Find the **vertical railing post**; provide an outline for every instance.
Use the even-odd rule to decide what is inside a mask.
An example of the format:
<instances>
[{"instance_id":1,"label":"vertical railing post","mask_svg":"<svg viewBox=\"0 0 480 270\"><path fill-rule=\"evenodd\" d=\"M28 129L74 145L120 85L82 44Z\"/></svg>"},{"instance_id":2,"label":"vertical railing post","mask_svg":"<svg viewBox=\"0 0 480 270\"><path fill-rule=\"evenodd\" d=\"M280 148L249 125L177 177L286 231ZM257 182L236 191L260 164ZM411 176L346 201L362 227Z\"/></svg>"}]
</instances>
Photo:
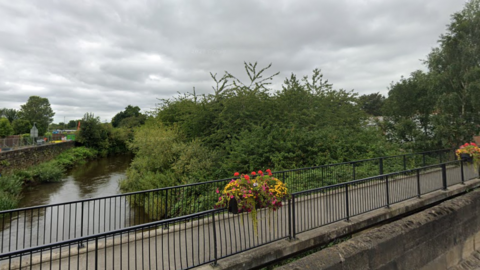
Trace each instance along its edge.
<instances>
[{"instance_id":1,"label":"vertical railing post","mask_svg":"<svg viewBox=\"0 0 480 270\"><path fill-rule=\"evenodd\" d=\"M389 185L388 174L385 179L386 179L386 199L387 203L386 207L389 208L390 206L390 202L389 189Z\"/></svg>"},{"instance_id":2,"label":"vertical railing post","mask_svg":"<svg viewBox=\"0 0 480 270\"><path fill-rule=\"evenodd\" d=\"M83 237L84 220L84 201L82 201L81 206L81 215L80 222L81 220L80 229L80 237ZM78 249L83 248L85 247L82 240L81 242L80 240L78 247Z\"/></svg>"},{"instance_id":3,"label":"vertical railing post","mask_svg":"<svg viewBox=\"0 0 480 270\"><path fill-rule=\"evenodd\" d=\"M292 239L295 239L296 237L296 225L295 223L296 219L295 202L295 194L292 194Z\"/></svg>"},{"instance_id":4,"label":"vertical railing post","mask_svg":"<svg viewBox=\"0 0 480 270\"><path fill-rule=\"evenodd\" d=\"M98 269L98 237L96 237L95 240L95 269ZM61 263L60 261L59 263ZM106 250L105 251L106 253ZM88 265L88 262L87 263Z\"/></svg>"},{"instance_id":5,"label":"vertical railing post","mask_svg":"<svg viewBox=\"0 0 480 270\"><path fill-rule=\"evenodd\" d=\"M355 180L356 178L355 168L355 164L356 163L352 162L352 180Z\"/></svg>"},{"instance_id":6,"label":"vertical railing post","mask_svg":"<svg viewBox=\"0 0 480 270\"><path fill-rule=\"evenodd\" d=\"M349 209L349 197L348 188L348 184L345 184L345 199L346 197L345 201L346 205L345 207L346 213L346 221L349 221L350 216Z\"/></svg>"},{"instance_id":7,"label":"vertical railing post","mask_svg":"<svg viewBox=\"0 0 480 270\"><path fill-rule=\"evenodd\" d=\"M168 217L168 193L169 189L165 189L165 203L164 212L165 210L164 217L162 218L167 219ZM163 227L163 229L168 229L168 223L165 223Z\"/></svg>"},{"instance_id":8,"label":"vertical railing post","mask_svg":"<svg viewBox=\"0 0 480 270\"><path fill-rule=\"evenodd\" d=\"M442 176L443 190L447 190L447 183L446 168L446 164L442 164L441 166L442 172Z\"/></svg>"},{"instance_id":9,"label":"vertical railing post","mask_svg":"<svg viewBox=\"0 0 480 270\"><path fill-rule=\"evenodd\" d=\"M461 173L461 182L464 186L465 182L464 171L464 166L462 158L460 161Z\"/></svg>"},{"instance_id":10,"label":"vertical railing post","mask_svg":"<svg viewBox=\"0 0 480 270\"><path fill-rule=\"evenodd\" d=\"M213 233L214 251L214 262L211 264L216 267L218 259L217 248L217 236L216 232L215 215L215 211L213 211L212 214Z\"/></svg>"},{"instance_id":11,"label":"vertical railing post","mask_svg":"<svg viewBox=\"0 0 480 270\"><path fill-rule=\"evenodd\" d=\"M421 191L420 176L420 169L417 169L416 174L417 178L416 176L417 180L417 197L420 198L421 196Z\"/></svg>"},{"instance_id":12,"label":"vertical railing post","mask_svg":"<svg viewBox=\"0 0 480 270\"><path fill-rule=\"evenodd\" d=\"M383 158L380 158L379 161L379 175L383 175Z\"/></svg>"},{"instance_id":13,"label":"vertical railing post","mask_svg":"<svg viewBox=\"0 0 480 270\"><path fill-rule=\"evenodd\" d=\"M292 205L292 201L290 198L288 201L288 226L289 240L291 240L293 239L292 234L292 211L291 209Z\"/></svg>"}]
</instances>

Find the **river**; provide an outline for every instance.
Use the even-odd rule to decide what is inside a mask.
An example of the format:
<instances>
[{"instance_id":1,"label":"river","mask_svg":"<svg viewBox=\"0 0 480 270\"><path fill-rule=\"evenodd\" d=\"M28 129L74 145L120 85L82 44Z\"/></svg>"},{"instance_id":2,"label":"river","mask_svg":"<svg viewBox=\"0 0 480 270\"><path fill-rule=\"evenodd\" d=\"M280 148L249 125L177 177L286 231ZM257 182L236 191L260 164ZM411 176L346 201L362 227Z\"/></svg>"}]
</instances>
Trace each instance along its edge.
<instances>
[{"instance_id":1,"label":"river","mask_svg":"<svg viewBox=\"0 0 480 270\"><path fill-rule=\"evenodd\" d=\"M23 197L20 203L20 207L25 207L66 202L90 198L120 194L118 182L125 177L125 172L132 159L132 155L115 155L107 157L101 158L89 161L68 171L61 182L43 184L30 187L23 191Z\"/></svg>"},{"instance_id":2,"label":"river","mask_svg":"<svg viewBox=\"0 0 480 270\"><path fill-rule=\"evenodd\" d=\"M125 173L132 159L132 155L117 155L91 160L68 171L62 181L54 183L45 183L26 188L22 193L22 199L19 206L24 209L5 214L0 220L0 253L41 245L126 227L148 221L142 209L130 208L127 197L93 200L82 202L73 202L79 200L120 194L119 181L125 177ZM43 207L38 205L48 205Z\"/></svg>"}]
</instances>

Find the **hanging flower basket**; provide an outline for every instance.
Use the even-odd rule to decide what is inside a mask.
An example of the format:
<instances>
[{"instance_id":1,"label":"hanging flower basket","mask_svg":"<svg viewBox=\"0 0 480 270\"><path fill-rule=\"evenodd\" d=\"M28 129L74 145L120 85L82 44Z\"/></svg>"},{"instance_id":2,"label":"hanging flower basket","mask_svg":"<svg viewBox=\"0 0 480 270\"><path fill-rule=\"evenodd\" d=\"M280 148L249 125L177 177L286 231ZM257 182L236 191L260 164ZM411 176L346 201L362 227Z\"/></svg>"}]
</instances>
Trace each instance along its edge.
<instances>
[{"instance_id":1,"label":"hanging flower basket","mask_svg":"<svg viewBox=\"0 0 480 270\"><path fill-rule=\"evenodd\" d=\"M473 163L476 165L475 168L479 166L480 164L480 149L476 144L472 142L473 143L466 143L458 148L456 151L457 158L462 161L468 163Z\"/></svg>"},{"instance_id":2,"label":"hanging flower basket","mask_svg":"<svg viewBox=\"0 0 480 270\"><path fill-rule=\"evenodd\" d=\"M244 174L240 175L237 171L234 175L238 179L233 179L226 185L222 191L217 190L216 192L220 194L219 201L215 204L214 208L221 208L226 207L230 213L237 214L245 212L250 213L254 226L255 233L257 230L257 210L261 208L267 208L271 211L275 211L282 206L282 200L287 199L289 195L286 185L272 175L271 170L266 170L267 176L261 171L253 172L249 175Z\"/></svg>"}]
</instances>

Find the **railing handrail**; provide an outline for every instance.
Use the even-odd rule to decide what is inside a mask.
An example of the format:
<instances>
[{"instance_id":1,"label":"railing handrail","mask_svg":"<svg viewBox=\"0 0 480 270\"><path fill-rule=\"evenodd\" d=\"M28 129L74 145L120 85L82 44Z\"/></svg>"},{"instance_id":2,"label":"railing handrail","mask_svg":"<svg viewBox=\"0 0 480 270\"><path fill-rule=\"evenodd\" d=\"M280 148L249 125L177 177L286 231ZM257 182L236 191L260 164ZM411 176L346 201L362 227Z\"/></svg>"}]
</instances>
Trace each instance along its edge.
<instances>
[{"instance_id":1,"label":"railing handrail","mask_svg":"<svg viewBox=\"0 0 480 270\"><path fill-rule=\"evenodd\" d=\"M442 165L446 165L455 163L459 163L462 161L458 160L454 160L456 161L451 161L439 163L434 165L429 165L412 169L405 170L374 176L344 182L325 186L317 188L292 193L293 196L298 195L316 192L321 190L335 188L358 183L371 180L376 180L380 178L383 178L395 175L414 172L419 170L430 169L428 168L438 167Z\"/></svg>"},{"instance_id":2,"label":"railing handrail","mask_svg":"<svg viewBox=\"0 0 480 270\"><path fill-rule=\"evenodd\" d=\"M238 177L231 177L227 178L207 181L175 186L132 192L125 193L113 195L103 196L78 200L59 203L41 205L0 211L0 215L15 212L19 212L24 211L44 208L49 207L53 207L63 205L74 204L99 200L104 199L109 199L147 193L176 189L195 186L208 184L221 182L225 181L229 181ZM452 149L442 149L440 150L434 150L422 152L405 154L402 155L388 156L368 159L329 164L320 165L316 166L301 168L272 172L272 174L279 174L287 172L292 172L313 169L328 167L351 164L368 161L391 158L406 156L425 154L430 153L448 151L452 151Z\"/></svg>"}]
</instances>

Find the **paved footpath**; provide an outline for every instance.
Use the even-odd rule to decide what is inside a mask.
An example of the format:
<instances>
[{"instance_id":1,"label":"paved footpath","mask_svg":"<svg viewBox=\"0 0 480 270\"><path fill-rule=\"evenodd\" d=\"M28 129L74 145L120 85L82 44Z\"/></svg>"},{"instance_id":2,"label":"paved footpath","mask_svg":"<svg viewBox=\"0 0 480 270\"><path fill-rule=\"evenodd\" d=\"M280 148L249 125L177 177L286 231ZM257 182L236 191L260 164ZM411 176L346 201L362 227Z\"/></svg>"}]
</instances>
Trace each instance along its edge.
<instances>
[{"instance_id":1,"label":"paved footpath","mask_svg":"<svg viewBox=\"0 0 480 270\"><path fill-rule=\"evenodd\" d=\"M288 217L289 208L287 204L274 213L263 209L258 211L258 226L256 231L250 217L244 214L235 215L225 212L214 216L216 226L213 226L212 214L201 216L179 224L170 224L167 228L155 226L141 231L128 231L119 235L102 237L82 244L83 248L77 248L80 243L73 241L66 247L45 250L41 253L24 253L21 257L0 261L0 269L163 269L186 269L214 261L216 252L218 258L229 256L265 244L288 237L290 228ZM296 218L292 226L299 233L338 221L376 209L385 207L387 200L391 204L416 197L420 189L422 194L443 188L442 172L439 168L421 172L420 179L415 173L389 177L387 190L386 179L375 179L348 185L348 208L347 202L346 187L326 188L320 191L305 194L295 199L295 204L291 206ZM448 186L461 183L460 167L448 167L446 173ZM475 179L478 174L471 167L465 167L465 179Z\"/></svg>"}]
</instances>

